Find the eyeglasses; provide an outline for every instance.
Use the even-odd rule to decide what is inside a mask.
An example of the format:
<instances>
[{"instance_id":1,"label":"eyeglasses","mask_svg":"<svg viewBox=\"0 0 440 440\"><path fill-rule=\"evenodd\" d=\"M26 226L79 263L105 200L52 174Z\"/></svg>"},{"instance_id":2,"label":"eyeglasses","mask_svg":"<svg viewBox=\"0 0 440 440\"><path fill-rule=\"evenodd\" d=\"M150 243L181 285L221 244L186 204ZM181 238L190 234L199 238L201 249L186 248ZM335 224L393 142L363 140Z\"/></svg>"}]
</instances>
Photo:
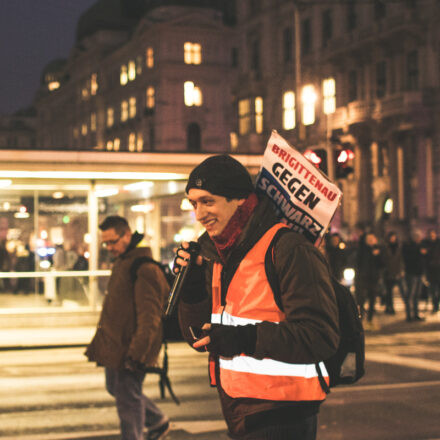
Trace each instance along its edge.
<instances>
[{"instance_id":1,"label":"eyeglasses","mask_svg":"<svg viewBox=\"0 0 440 440\"><path fill-rule=\"evenodd\" d=\"M109 246L113 246L117 244L118 242L122 237L123 236L119 236L117 239L105 241L101 243L104 248L108 248Z\"/></svg>"}]
</instances>

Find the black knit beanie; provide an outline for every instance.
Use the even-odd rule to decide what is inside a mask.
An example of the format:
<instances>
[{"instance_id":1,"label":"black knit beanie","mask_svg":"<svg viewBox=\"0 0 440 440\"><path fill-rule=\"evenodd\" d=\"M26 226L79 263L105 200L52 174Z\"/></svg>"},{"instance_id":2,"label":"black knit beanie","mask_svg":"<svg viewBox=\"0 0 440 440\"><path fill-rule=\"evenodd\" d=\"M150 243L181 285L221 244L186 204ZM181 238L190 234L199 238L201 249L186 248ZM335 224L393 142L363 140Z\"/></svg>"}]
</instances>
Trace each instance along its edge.
<instances>
[{"instance_id":1,"label":"black knit beanie","mask_svg":"<svg viewBox=\"0 0 440 440\"><path fill-rule=\"evenodd\" d=\"M186 194L191 188L206 190L212 194L221 196L232 199L240 199L247 198L250 193L254 192L254 187L250 175L246 169L240 162L228 155L217 155L208 158L191 171L186 188Z\"/></svg>"}]
</instances>

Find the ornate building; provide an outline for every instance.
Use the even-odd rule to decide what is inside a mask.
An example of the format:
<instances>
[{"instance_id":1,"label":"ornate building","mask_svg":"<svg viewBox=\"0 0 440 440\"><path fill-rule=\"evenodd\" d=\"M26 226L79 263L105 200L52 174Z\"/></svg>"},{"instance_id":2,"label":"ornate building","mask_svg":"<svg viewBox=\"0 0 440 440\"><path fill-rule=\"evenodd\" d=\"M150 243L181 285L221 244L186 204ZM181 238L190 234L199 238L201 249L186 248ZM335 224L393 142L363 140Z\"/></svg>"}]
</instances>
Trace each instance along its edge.
<instances>
[{"instance_id":1,"label":"ornate building","mask_svg":"<svg viewBox=\"0 0 440 440\"><path fill-rule=\"evenodd\" d=\"M95 149L112 151L221 151L228 148L232 114L230 85L234 83L233 52L232 44L234 31L230 25L229 2L189 1L155 1L99 0L78 21L76 43L67 60L50 63L43 73L42 85L35 102L38 112L38 148Z\"/></svg>"},{"instance_id":2,"label":"ornate building","mask_svg":"<svg viewBox=\"0 0 440 440\"><path fill-rule=\"evenodd\" d=\"M350 232L359 223L374 225L380 233L394 227L406 233L412 227L438 226L440 203L440 166L438 116L440 34L437 25L440 7L436 0L376 0L328 1L306 0L299 2L283 0L197 1L98 0L80 19L77 30L77 41L67 60L51 63L44 72L42 86L35 101L38 112L37 148L93 149L110 151L207 152L262 153L273 128L301 150L317 152L330 177L337 180L344 193L342 206L333 224ZM342 164L338 162L340 151L353 152Z\"/></svg>"},{"instance_id":3,"label":"ornate building","mask_svg":"<svg viewBox=\"0 0 440 440\"><path fill-rule=\"evenodd\" d=\"M438 28L440 5L434 0L392 1L318 1L249 0L237 2L237 25L240 38L240 66L234 95L238 117L238 152L262 152L271 130L276 129L293 144L303 150L312 149L324 156L330 177L336 178L344 193L340 216L333 224L351 229L358 223L371 224L380 232L392 228L407 232L410 227L439 226L440 200L439 66L440 34ZM351 163L337 164L338 154L344 149L355 152ZM347 174L352 166L355 172Z\"/></svg>"}]
</instances>

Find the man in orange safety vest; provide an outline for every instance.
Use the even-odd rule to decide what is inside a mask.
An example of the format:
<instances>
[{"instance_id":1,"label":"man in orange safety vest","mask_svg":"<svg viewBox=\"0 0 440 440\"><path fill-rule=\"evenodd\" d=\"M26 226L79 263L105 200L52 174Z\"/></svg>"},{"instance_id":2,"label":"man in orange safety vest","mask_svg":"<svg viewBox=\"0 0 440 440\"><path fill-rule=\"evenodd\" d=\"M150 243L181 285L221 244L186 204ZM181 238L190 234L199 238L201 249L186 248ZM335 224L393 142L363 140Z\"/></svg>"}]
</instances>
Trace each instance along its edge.
<instances>
[{"instance_id":1,"label":"man in orange safety vest","mask_svg":"<svg viewBox=\"0 0 440 440\"><path fill-rule=\"evenodd\" d=\"M318 410L325 397L319 378L316 365L320 365L324 380L329 380L323 361L335 353L339 341L338 312L328 266L324 257L305 237L294 232L283 234L279 240L274 240L278 230L286 226L278 222L272 202L264 196L260 198L256 195L250 174L240 162L228 155L210 156L195 168L189 176L186 191L197 218L206 231L198 240L200 251L189 269L179 303L179 316L182 333L187 341L198 351L207 350L210 354L210 373L212 385L217 387L230 437L236 439L291 439L312 440L316 438ZM278 295L272 291L265 270L269 257L273 263L280 287ZM175 271L186 265L189 257L188 243L182 243L175 257Z\"/></svg>"}]
</instances>

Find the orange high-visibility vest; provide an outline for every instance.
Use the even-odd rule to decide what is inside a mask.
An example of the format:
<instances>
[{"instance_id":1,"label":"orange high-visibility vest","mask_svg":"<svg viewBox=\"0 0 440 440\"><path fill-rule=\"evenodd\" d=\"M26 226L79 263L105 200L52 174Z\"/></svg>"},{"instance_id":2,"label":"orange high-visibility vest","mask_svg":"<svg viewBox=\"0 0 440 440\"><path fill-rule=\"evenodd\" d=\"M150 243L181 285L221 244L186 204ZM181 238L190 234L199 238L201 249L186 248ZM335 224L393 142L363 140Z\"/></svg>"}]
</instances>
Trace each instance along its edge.
<instances>
[{"instance_id":1,"label":"orange high-visibility vest","mask_svg":"<svg viewBox=\"0 0 440 440\"><path fill-rule=\"evenodd\" d=\"M219 357L219 374L221 386L228 395L233 398L253 398L277 401L320 401L325 399L325 394L320 384L315 364L293 364L266 358L261 360L242 354L231 358ZM220 324L237 326L257 323L263 321L278 323L285 319L285 315L276 305L273 292L269 284L266 274L264 261L267 250L277 230L286 225L278 224L267 231L241 262L229 285L226 296L226 304L222 307L221 300L221 278L222 264L214 263L212 283L212 309L211 322ZM320 365L324 378L328 382L328 374L322 361ZM210 367L211 377L211 383L215 384L213 377L212 363Z\"/></svg>"}]
</instances>

